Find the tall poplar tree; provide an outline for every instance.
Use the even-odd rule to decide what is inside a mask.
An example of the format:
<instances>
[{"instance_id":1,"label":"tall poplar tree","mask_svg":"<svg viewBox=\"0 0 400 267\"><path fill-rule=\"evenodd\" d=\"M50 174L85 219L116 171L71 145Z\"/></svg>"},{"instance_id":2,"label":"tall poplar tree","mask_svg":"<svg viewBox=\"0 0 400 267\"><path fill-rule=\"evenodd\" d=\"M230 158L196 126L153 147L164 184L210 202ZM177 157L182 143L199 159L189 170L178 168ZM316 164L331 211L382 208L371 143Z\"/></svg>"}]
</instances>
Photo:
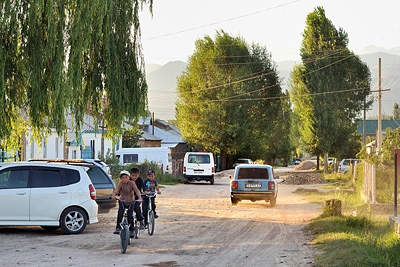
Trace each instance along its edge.
<instances>
[{"instance_id":1,"label":"tall poplar tree","mask_svg":"<svg viewBox=\"0 0 400 267\"><path fill-rule=\"evenodd\" d=\"M143 57L141 51L140 36L139 13L145 4L149 4L151 10L153 0L112 0L98 1L62 0L58 1L42 0L37 1L1 0L0 6L0 139L3 146L16 146L21 132L29 127L37 137L53 128L60 135L66 132L65 114L70 113L74 118L74 128L77 133L81 127L84 114L90 112L98 125L103 117L108 130L107 135L121 134L121 125L124 120L134 120L144 113L147 102L147 86L145 78Z\"/></svg>"},{"instance_id":2,"label":"tall poplar tree","mask_svg":"<svg viewBox=\"0 0 400 267\"><path fill-rule=\"evenodd\" d=\"M258 45L248 45L241 37L233 37L221 30L217 32L214 40L208 36L196 41L196 48L189 60L187 68L182 75L178 77L177 123L185 140L193 145L222 155L222 168L225 169L225 155L239 155L243 156L246 152L253 157L266 157L268 148L271 144L277 116L282 110L280 97L282 93L275 67L270 55L265 48Z\"/></svg>"},{"instance_id":3,"label":"tall poplar tree","mask_svg":"<svg viewBox=\"0 0 400 267\"><path fill-rule=\"evenodd\" d=\"M345 145L351 140L357 125L357 118L361 110L368 107L372 102L366 99L370 93L370 73L366 64L356 55L347 48L348 42L348 36L342 28L337 29L327 17L322 7L316 7L312 13L308 14L306 21L306 27L303 34L303 39L300 50L302 64L295 67L291 75L291 94L295 112L299 115L301 121L302 137L309 151L317 155L324 155L325 170L327 170L327 159L328 153L335 153L339 156Z\"/></svg>"}]
</instances>

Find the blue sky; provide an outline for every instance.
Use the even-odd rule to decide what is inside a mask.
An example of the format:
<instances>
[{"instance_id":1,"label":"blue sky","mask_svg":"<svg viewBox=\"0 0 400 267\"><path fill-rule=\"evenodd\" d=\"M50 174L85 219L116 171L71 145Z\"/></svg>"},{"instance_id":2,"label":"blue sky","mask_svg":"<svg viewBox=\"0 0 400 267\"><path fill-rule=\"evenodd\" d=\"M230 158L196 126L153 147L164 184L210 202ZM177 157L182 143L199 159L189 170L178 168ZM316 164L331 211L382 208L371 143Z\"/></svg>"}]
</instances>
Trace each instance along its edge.
<instances>
[{"instance_id":1,"label":"blue sky","mask_svg":"<svg viewBox=\"0 0 400 267\"><path fill-rule=\"evenodd\" d=\"M234 36L241 36L249 43L255 42L267 47L275 61L290 60L299 60L299 50L307 14L313 11L316 6L323 6L327 16L337 28L342 27L349 35L349 48L358 54L366 47L371 45L386 48L400 47L400 21L398 17L400 10L400 1L396 0L367 1L357 0L252 0L245 1L233 0L204 0L200 1L186 0L154 0L153 17L151 17L146 5L140 15L143 51L146 63L164 64L170 61L179 60L185 61L194 52L194 41L207 35L215 37L216 30L222 29Z\"/></svg>"}]
</instances>

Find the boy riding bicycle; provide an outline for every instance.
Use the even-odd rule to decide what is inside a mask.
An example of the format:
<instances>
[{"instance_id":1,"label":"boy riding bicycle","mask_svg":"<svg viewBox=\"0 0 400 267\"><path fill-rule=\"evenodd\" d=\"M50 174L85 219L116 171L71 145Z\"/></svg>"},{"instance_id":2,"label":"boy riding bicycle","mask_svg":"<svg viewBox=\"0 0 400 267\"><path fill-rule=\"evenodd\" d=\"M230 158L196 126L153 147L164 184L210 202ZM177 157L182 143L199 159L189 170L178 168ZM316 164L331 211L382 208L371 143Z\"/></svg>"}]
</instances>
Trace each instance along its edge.
<instances>
[{"instance_id":1,"label":"boy riding bicycle","mask_svg":"<svg viewBox=\"0 0 400 267\"><path fill-rule=\"evenodd\" d=\"M152 192L154 195L156 190L158 194L161 194L161 191L159 189L158 184L155 178L155 173L152 169L147 172L147 177L144 181L144 194L151 194ZM143 198L143 212L146 226L147 224L147 217L146 215L148 211L149 199L149 197L145 196ZM155 217L156 218L158 218L158 214L157 216L156 213L155 196L152 202L152 210L154 211Z\"/></svg>"},{"instance_id":2,"label":"boy riding bicycle","mask_svg":"<svg viewBox=\"0 0 400 267\"><path fill-rule=\"evenodd\" d=\"M117 217L117 221L116 228L113 234L117 234L121 231L120 224L122 221L124 210L124 206L123 201L134 201L135 199L134 195L136 194L138 197L138 201L141 201L141 195L135 183L129 179L131 174L125 170L121 171L119 176L121 180L114 191L112 198L113 200L117 199L122 200L119 203L119 208ZM128 212L128 221L130 225L130 233L131 237L134 236L133 225L133 210L134 206L130 204ZM119 192L120 196L116 196Z\"/></svg>"}]
</instances>

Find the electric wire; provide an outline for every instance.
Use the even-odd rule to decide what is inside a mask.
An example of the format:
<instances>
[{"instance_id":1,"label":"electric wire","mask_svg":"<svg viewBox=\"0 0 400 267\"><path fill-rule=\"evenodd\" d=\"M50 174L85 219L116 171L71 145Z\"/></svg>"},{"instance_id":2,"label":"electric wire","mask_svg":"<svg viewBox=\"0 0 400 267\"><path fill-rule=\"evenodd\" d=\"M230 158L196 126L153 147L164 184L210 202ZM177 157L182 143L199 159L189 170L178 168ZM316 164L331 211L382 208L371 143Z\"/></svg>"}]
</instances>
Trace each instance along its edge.
<instances>
[{"instance_id":1,"label":"electric wire","mask_svg":"<svg viewBox=\"0 0 400 267\"><path fill-rule=\"evenodd\" d=\"M171 33L169 33L145 39L144 41L157 39L173 35L175 35L187 32L196 30L223 23L239 19L257 14L275 9L285 6L290 5L297 2L299 2L302 0L295 0L290 2L282 4L272 7L242 15L231 18L228 19L215 22L204 25L191 28Z\"/></svg>"}]
</instances>

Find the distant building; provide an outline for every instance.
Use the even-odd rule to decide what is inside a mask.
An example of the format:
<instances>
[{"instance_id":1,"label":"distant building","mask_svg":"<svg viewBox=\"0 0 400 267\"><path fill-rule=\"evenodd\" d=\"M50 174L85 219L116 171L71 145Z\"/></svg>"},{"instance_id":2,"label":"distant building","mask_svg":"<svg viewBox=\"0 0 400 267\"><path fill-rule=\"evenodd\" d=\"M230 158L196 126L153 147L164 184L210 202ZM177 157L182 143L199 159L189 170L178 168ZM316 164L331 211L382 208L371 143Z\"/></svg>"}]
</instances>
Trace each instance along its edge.
<instances>
[{"instance_id":1,"label":"distant building","mask_svg":"<svg viewBox=\"0 0 400 267\"><path fill-rule=\"evenodd\" d=\"M34 136L29 129L23 137L23 146L21 149L21 160L28 160L32 158L72 159L91 159L98 158L101 152L102 134L101 129L96 130L93 117L85 114L82 127L77 137L72 126L73 120L70 116L66 118L67 128L68 130L66 136L59 136L54 130L49 134L45 136L42 140L34 140ZM119 149L122 145L122 138L116 143L109 139L104 137L104 154L106 154L108 150L115 151Z\"/></svg>"},{"instance_id":2,"label":"distant building","mask_svg":"<svg viewBox=\"0 0 400 267\"><path fill-rule=\"evenodd\" d=\"M365 123L366 124L365 131L366 137L371 137L376 138L378 127L378 120L366 120ZM398 128L399 126L400 128L400 120L382 120L382 135L385 135L387 127L393 130ZM363 121L361 120L358 125L356 132L356 134L362 135L363 133Z\"/></svg>"}]
</instances>

